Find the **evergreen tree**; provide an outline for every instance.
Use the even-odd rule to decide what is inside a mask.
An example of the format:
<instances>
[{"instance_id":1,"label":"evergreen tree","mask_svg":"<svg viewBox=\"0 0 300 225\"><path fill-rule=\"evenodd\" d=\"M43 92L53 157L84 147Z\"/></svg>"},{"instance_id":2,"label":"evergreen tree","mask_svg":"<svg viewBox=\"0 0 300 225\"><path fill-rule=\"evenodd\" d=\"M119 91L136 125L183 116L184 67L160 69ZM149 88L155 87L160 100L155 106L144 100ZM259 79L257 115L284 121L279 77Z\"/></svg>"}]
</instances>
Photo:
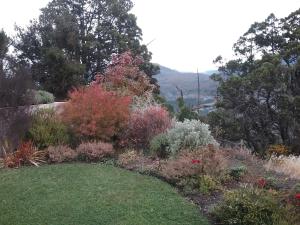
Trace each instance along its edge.
<instances>
[{"instance_id":1,"label":"evergreen tree","mask_svg":"<svg viewBox=\"0 0 300 225\"><path fill-rule=\"evenodd\" d=\"M17 28L18 32L14 42L14 46L20 60L27 63L31 66L34 79L44 88L49 91L54 93L57 97L65 97L69 89L73 86L92 81L96 73L103 72L109 63L113 54L119 54L129 50L137 55L141 55L146 62L140 67L151 77L158 72L158 68L150 63L151 55L146 46L141 44L142 34L141 30L137 25L135 16L129 12L133 8L133 3L129 0L52 0L43 10L38 20L32 21L29 27L25 29Z\"/></svg>"},{"instance_id":2,"label":"evergreen tree","mask_svg":"<svg viewBox=\"0 0 300 225\"><path fill-rule=\"evenodd\" d=\"M247 141L248 146L261 154L272 144L283 144L289 147L293 153L300 153L296 146L300 144L300 122L299 118L300 96L300 10L297 10L284 19L278 19L272 14L263 22L253 24L250 28L237 42L234 47L237 58L226 63L222 62L222 57L218 57L215 62L220 64L219 73L212 76L213 79L219 82L218 95L217 110L209 115L209 119L213 132L222 139L226 138L233 140L243 139Z\"/></svg>"}]
</instances>

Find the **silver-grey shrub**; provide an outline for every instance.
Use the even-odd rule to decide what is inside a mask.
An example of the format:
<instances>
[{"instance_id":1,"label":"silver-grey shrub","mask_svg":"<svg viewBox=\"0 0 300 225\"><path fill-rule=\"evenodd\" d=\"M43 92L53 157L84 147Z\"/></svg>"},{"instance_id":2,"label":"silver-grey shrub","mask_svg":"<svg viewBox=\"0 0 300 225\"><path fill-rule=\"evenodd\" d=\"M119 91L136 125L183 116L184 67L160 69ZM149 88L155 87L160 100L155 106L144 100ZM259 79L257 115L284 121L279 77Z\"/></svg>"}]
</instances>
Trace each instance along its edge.
<instances>
[{"instance_id":1,"label":"silver-grey shrub","mask_svg":"<svg viewBox=\"0 0 300 225\"><path fill-rule=\"evenodd\" d=\"M172 155L176 155L181 149L197 149L198 147L205 146L209 144L218 145L217 141L213 138L209 129L209 125L205 124L198 120L186 120L183 122L177 122L175 123L173 128L168 131L168 134L169 148L172 154Z\"/></svg>"}]
</instances>

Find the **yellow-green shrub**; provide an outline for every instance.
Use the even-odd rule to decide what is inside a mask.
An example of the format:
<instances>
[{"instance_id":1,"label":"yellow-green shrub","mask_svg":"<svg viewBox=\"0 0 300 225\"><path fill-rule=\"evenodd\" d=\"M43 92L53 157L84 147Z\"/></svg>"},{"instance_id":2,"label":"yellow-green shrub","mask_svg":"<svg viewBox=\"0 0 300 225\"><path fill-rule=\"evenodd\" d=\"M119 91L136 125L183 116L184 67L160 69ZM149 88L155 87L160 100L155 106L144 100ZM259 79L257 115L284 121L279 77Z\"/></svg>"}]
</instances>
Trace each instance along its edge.
<instances>
[{"instance_id":1,"label":"yellow-green shrub","mask_svg":"<svg viewBox=\"0 0 300 225\"><path fill-rule=\"evenodd\" d=\"M217 189L217 183L211 176L207 175L204 175L199 177L199 191L204 194L208 194Z\"/></svg>"},{"instance_id":2,"label":"yellow-green shrub","mask_svg":"<svg viewBox=\"0 0 300 225\"><path fill-rule=\"evenodd\" d=\"M273 194L266 191L252 188L244 188L233 191L226 192L224 201L215 208L213 213L216 217L217 221L224 225L289 225L285 217L286 213L286 209L281 206L276 198Z\"/></svg>"},{"instance_id":3,"label":"yellow-green shrub","mask_svg":"<svg viewBox=\"0 0 300 225\"><path fill-rule=\"evenodd\" d=\"M28 132L27 137L28 139L32 140L35 145L40 149L44 149L52 145L54 146L68 144L70 140L70 135L67 128L58 118L53 109L41 109L34 113L33 118L32 125Z\"/></svg>"}]
</instances>

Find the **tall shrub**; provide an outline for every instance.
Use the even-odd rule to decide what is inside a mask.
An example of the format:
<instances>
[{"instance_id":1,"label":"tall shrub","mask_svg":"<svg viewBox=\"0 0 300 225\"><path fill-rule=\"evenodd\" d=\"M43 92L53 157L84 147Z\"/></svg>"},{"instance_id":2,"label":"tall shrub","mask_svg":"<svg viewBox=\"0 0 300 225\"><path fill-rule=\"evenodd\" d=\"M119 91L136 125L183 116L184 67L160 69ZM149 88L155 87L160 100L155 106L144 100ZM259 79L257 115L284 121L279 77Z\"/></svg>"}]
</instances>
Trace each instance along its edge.
<instances>
[{"instance_id":1,"label":"tall shrub","mask_svg":"<svg viewBox=\"0 0 300 225\"><path fill-rule=\"evenodd\" d=\"M108 90L116 91L122 94L137 96L143 96L148 93L152 93L157 87L151 83L151 80L144 71L141 70L141 66L144 62L142 57L135 56L130 52L126 52L119 55L113 56L111 63L107 68L103 74L97 74L95 78L95 84L100 84Z\"/></svg>"},{"instance_id":2,"label":"tall shrub","mask_svg":"<svg viewBox=\"0 0 300 225\"><path fill-rule=\"evenodd\" d=\"M127 123L129 116L129 106L131 102L131 98L127 96L119 96L114 92L105 90L99 85L91 85L93 86L79 88L70 93L70 99L66 105L62 115L64 120L79 138L87 140L92 139L107 141L111 140Z\"/></svg>"}]
</instances>

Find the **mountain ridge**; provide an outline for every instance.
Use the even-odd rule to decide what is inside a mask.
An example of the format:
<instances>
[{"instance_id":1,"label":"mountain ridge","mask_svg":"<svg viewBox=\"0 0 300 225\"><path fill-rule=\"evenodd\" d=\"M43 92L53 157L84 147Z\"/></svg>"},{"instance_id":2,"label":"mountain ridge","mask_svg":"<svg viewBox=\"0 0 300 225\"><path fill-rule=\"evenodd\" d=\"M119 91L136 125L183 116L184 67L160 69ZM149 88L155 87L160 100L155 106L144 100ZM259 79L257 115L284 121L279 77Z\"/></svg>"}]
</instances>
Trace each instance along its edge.
<instances>
[{"instance_id":1,"label":"mountain ridge","mask_svg":"<svg viewBox=\"0 0 300 225\"><path fill-rule=\"evenodd\" d=\"M194 102L198 96L198 78L197 73L187 72L181 72L161 65L157 65L160 67L160 73L154 76L157 80L160 86L161 94L166 97L167 101L174 101L178 98L180 94L178 89L182 90L185 99L190 99ZM205 99L210 98L214 98L215 94L216 94L217 84L216 82L210 79L210 75L203 73L199 73L200 87L200 96Z\"/></svg>"}]
</instances>

